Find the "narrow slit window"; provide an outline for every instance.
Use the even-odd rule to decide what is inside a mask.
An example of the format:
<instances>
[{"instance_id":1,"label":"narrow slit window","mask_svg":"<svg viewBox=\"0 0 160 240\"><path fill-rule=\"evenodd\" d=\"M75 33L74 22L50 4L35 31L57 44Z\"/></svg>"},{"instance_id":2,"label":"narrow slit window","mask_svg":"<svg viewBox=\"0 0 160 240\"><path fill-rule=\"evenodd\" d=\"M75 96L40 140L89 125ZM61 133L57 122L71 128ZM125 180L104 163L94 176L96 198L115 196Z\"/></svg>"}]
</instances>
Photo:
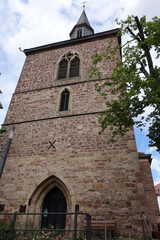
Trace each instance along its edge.
<instances>
[{"instance_id":1,"label":"narrow slit window","mask_svg":"<svg viewBox=\"0 0 160 240\"><path fill-rule=\"evenodd\" d=\"M67 72L68 64L67 60L64 59L60 61L62 62L59 63L59 68L58 79L63 79L67 77Z\"/></svg>"},{"instance_id":2,"label":"narrow slit window","mask_svg":"<svg viewBox=\"0 0 160 240\"><path fill-rule=\"evenodd\" d=\"M66 89L62 92L61 96L60 109L60 111L67 111L68 110L69 98L70 92Z\"/></svg>"},{"instance_id":3,"label":"narrow slit window","mask_svg":"<svg viewBox=\"0 0 160 240\"><path fill-rule=\"evenodd\" d=\"M79 76L79 71L80 61L78 57L76 57L71 61L70 68L70 72L69 77L75 77Z\"/></svg>"}]
</instances>

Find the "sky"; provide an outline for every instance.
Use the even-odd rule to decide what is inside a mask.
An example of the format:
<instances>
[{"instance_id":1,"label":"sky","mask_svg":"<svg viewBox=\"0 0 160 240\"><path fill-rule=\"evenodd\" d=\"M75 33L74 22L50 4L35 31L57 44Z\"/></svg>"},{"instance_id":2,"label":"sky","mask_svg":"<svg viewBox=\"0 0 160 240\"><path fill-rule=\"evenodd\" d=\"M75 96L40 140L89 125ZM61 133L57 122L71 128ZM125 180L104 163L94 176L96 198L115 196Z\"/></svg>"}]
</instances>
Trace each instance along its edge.
<instances>
[{"instance_id":1,"label":"sky","mask_svg":"<svg viewBox=\"0 0 160 240\"><path fill-rule=\"evenodd\" d=\"M0 70L1 74L0 79L0 88L3 92L0 96L0 101L5 109L0 110L0 124L2 124L4 120L12 95L14 93L25 59L25 54L18 48L25 49L35 47L47 44L61 41L69 39L69 34L73 27L77 22L83 10L83 0L4 0L0 0ZM155 16L160 17L160 0L87 0L85 9L90 23L96 33L113 29L118 27L115 22L115 18L122 19L126 19L128 15L136 15L139 17L146 15L148 21ZM148 140L146 136L147 132L147 128L142 132L135 128L137 148L139 152L143 152L148 154L152 154L152 162L151 166L154 183L155 185L160 183L160 154L156 152L156 148L149 147ZM160 64L157 60L156 64Z\"/></svg>"}]
</instances>

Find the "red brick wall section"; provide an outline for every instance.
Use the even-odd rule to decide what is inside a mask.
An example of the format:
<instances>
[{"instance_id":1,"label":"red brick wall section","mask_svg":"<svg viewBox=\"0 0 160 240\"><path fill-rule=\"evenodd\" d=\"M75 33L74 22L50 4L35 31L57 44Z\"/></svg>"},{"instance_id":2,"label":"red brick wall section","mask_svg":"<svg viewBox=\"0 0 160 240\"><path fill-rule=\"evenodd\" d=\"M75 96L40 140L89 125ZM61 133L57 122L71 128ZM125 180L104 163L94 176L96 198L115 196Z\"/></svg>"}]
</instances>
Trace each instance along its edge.
<instances>
[{"instance_id":1,"label":"red brick wall section","mask_svg":"<svg viewBox=\"0 0 160 240\"><path fill-rule=\"evenodd\" d=\"M148 212L148 216L149 224L152 225L157 225L157 221L159 221L159 211L158 204L154 187L152 175L149 161L147 160L149 159L141 159L140 162L141 175L143 180L145 196L146 196L146 203Z\"/></svg>"},{"instance_id":2,"label":"red brick wall section","mask_svg":"<svg viewBox=\"0 0 160 240\"><path fill-rule=\"evenodd\" d=\"M160 184L157 184L155 187L155 191L158 197L160 194L160 190L159 192L160 186Z\"/></svg>"}]
</instances>

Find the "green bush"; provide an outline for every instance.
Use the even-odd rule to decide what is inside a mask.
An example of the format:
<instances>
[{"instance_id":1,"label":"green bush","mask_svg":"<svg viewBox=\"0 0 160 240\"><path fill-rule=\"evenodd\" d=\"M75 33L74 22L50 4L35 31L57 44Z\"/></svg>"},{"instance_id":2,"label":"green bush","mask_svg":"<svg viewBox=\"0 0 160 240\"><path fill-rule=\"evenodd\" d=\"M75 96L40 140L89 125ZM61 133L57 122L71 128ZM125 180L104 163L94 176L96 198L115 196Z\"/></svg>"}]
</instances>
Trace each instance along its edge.
<instances>
[{"instance_id":1,"label":"green bush","mask_svg":"<svg viewBox=\"0 0 160 240\"><path fill-rule=\"evenodd\" d=\"M32 231L28 232L29 231L22 232L24 231L15 232L14 239L15 240L41 240L39 239L48 240L73 240L73 233L65 233L54 231L56 230L50 231L45 231L43 230L39 232L35 231L37 232ZM84 234L80 232L77 237L77 240L86 240L86 238Z\"/></svg>"},{"instance_id":2,"label":"green bush","mask_svg":"<svg viewBox=\"0 0 160 240\"><path fill-rule=\"evenodd\" d=\"M10 230L11 224L12 223L8 223L1 219L0 220L0 240L9 240L11 236L10 232L9 228Z\"/></svg>"},{"instance_id":3,"label":"green bush","mask_svg":"<svg viewBox=\"0 0 160 240\"><path fill-rule=\"evenodd\" d=\"M5 220L0 220L0 240L39 240L43 239L44 240L73 240L74 234L73 232L61 232L57 231L54 229L51 231L46 230L48 229L43 229L40 231L16 231L15 229L13 236L11 235L10 231L11 225L11 221L10 223L3 221ZM84 233L82 232L78 232L77 235L77 240L86 240L86 237Z\"/></svg>"}]
</instances>

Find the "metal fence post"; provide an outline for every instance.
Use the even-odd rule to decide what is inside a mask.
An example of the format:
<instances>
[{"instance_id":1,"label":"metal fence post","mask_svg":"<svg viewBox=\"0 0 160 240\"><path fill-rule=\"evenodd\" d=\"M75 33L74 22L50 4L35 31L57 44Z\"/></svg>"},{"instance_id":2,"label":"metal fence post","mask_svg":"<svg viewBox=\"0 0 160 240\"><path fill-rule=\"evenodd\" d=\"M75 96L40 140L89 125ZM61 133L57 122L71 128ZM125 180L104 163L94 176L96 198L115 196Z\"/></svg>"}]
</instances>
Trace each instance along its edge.
<instances>
[{"instance_id":1,"label":"metal fence post","mask_svg":"<svg viewBox=\"0 0 160 240\"><path fill-rule=\"evenodd\" d=\"M17 216L17 212L15 212L13 216L13 218L10 230L10 236L11 234L10 240L12 240L14 237L14 230Z\"/></svg>"},{"instance_id":2,"label":"metal fence post","mask_svg":"<svg viewBox=\"0 0 160 240\"><path fill-rule=\"evenodd\" d=\"M87 240L89 240L89 216L90 215L86 214L87 218L87 222L86 235Z\"/></svg>"},{"instance_id":3,"label":"metal fence post","mask_svg":"<svg viewBox=\"0 0 160 240\"><path fill-rule=\"evenodd\" d=\"M75 212L74 225L74 240L77 240L77 212Z\"/></svg>"},{"instance_id":4,"label":"metal fence post","mask_svg":"<svg viewBox=\"0 0 160 240\"><path fill-rule=\"evenodd\" d=\"M107 240L107 234L106 221L106 214L105 216L105 240Z\"/></svg>"},{"instance_id":5,"label":"metal fence post","mask_svg":"<svg viewBox=\"0 0 160 240\"><path fill-rule=\"evenodd\" d=\"M85 214L87 215L87 229L86 236L87 240L90 240L91 238L91 216L89 214Z\"/></svg>"}]
</instances>

